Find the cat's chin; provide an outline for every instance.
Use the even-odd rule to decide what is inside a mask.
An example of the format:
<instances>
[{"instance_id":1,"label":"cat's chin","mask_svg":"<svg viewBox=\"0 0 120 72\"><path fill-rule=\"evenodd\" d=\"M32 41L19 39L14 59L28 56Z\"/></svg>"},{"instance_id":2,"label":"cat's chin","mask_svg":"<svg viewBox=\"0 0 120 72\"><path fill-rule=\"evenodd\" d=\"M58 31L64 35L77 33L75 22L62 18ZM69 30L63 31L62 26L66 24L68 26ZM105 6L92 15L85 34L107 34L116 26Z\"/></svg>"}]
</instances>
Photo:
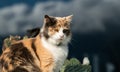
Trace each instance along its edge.
<instances>
[{"instance_id":1,"label":"cat's chin","mask_svg":"<svg viewBox=\"0 0 120 72\"><path fill-rule=\"evenodd\" d=\"M58 45L62 43L62 40L49 38L48 41L50 43L54 45Z\"/></svg>"}]
</instances>

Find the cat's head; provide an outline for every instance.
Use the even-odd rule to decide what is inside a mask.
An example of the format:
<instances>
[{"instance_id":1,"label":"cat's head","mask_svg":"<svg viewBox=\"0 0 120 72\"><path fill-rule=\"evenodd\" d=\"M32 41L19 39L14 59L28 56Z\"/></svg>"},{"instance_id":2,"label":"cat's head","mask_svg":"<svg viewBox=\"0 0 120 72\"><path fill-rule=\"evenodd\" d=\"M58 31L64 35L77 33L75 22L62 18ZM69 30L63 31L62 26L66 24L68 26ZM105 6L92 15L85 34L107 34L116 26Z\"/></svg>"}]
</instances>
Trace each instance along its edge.
<instances>
[{"instance_id":1,"label":"cat's head","mask_svg":"<svg viewBox=\"0 0 120 72\"><path fill-rule=\"evenodd\" d=\"M41 27L41 31L42 37L43 37L49 42L56 45L67 44L69 43L71 39L71 35L73 35L71 33L70 26L72 18L72 15L64 17L54 17L46 15L45 15L44 19L44 23L42 29Z\"/></svg>"}]
</instances>

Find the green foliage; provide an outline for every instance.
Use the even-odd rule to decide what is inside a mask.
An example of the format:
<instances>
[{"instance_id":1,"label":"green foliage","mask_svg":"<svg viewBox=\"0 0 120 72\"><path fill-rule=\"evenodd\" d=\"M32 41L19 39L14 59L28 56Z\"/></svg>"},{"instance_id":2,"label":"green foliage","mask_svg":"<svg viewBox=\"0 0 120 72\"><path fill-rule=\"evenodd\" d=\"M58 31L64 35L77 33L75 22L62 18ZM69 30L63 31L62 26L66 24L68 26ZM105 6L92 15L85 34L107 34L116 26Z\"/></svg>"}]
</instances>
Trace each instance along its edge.
<instances>
[{"instance_id":1,"label":"green foliage","mask_svg":"<svg viewBox=\"0 0 120 72\"><path fill-rule=\"evenodd\" d=\"M4 43L3 46L7 48L8 47L13 43L16 41L20 40L20 36L12 36L10 35L9 37L4 39Z\"/></svg>"},{"instance_id":2,"label":"green foliage","mask_svg":"<svg viewBox=\"0 0 120 72\"><path fill-rule=\"evenodd\" d=\"M9 38L7 38L4 40L6 47L9 47L11 44L11 40L10 42Z\"/></svg>"},{"instance_id":3,"label":"green foliage","mask_svg":"<svg viewBox=\"0 0 120 72\"><path fill-rule=\"evenodd\" d=\"M61 72L91 72L91 66L89 65L85 65L81 64L79 60L75 58L71 58L70 60L66 60L60 71Z\"/></svg>"},{"instance_id":4,"label":"green foliage","mask_svg":"<svg viewBox=\"0 0 120 72\"><path fill-rule=\"evenodd\" d=\"M17 41L21 40L21 37L19 36L14 36L10 35L9 37L4 39L4 43L5 47L9 47L9 46ZM23 39L27 39L29 37L25 36L24 35Z\"/></svg>"},{"instance_id":5,"label":"green foliage","mask_svg":"<svg viewBox=\"0 0 120 72\"><path fill-rule=\"evenodd\" d=\"M23 39L28 39L28 36L24 36Z\"/></svg>"}]
</instances>

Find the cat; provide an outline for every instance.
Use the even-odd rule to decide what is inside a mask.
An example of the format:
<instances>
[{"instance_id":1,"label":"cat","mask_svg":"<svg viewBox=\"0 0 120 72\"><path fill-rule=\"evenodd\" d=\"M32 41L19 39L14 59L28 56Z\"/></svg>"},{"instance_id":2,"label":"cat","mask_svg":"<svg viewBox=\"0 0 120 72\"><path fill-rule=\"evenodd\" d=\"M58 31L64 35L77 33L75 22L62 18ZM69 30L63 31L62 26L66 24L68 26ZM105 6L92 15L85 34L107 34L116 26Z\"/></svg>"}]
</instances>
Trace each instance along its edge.
<instances>
[{"instance_id":1,"label":"cat","mask_svg":"<svg viewBox=\"0 0 120 72\"><path fill-rule=\"evenodd\" d=\"M26 39L17 41L8 48L5 49L0 57L0 72L59 72L59 71L68 55L68 43L70 42L72 35L70 28L71 21L72 19L72 15L71 15L64 17L56 17L45 15L44 18L44 23L39 33L36 37Z\"/></svg>"}]
</instances>

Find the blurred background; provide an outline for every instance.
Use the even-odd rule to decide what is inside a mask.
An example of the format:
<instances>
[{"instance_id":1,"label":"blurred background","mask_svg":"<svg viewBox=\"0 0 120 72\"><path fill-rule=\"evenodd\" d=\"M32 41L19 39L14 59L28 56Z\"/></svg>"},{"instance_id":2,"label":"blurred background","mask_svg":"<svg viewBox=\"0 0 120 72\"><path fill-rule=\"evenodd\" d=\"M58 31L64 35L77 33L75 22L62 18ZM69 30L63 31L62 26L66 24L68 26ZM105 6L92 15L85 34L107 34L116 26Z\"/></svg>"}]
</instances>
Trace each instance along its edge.
<instances>
[{"instance_id":1,"label":"blurred background","mask_svg":"<svg viewBox=\"0 0 120 72\"><path fill-rule=\"evenodd\" d=\"M21 36L25 35L26 31L26 30L42 26L43 22L44 15L47 14L51 16L65 16L73 14L73 20L71 26L73 34L73 37L71 42L69 46L69 50L70 50L68 58L75 57L79 59L82 63L83 58L86 56L88 56L90 60L92 67L92 72L120 72L120 0L0 0L0 48L2 48L2 45L4 38L9 36L10 35L21 35Z\"/></svg>"}]
</instances>

